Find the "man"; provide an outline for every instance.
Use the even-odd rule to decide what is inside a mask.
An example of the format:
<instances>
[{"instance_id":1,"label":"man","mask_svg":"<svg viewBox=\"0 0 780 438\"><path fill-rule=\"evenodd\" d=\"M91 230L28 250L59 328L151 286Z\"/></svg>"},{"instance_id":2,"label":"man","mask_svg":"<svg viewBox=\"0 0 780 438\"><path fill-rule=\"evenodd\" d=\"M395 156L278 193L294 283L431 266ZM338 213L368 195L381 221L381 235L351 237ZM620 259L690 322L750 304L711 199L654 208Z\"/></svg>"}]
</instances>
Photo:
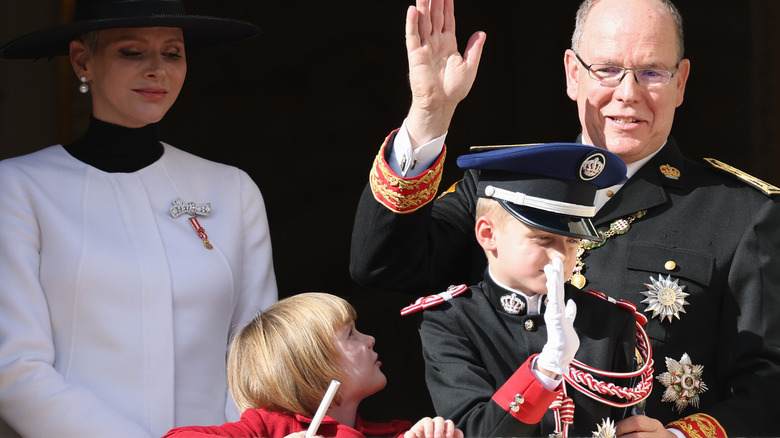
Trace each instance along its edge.
<instances>
[{"instance_id":1,"label":"man","mask_svg":"<svg viewBox=\"0 0 780 438\"><path fill-rule=\"evenodd\" d=\"M780 205L768 195L780 191L736 170L729 174L710 165L687 160L670 134L675 109L681 105L691 65L683 56L681 17L674 6L666 0L586 0L579 10L571 49L564 54L568 96L577 102L582 131L579 141L613 151L625 161L628 169L626 182L599 192L595 202L599 208L593 222L607 237L601 246L584 242L572 282L634 303L650 317L647 329L654 348L656 383L643 414L618 421L617 435L645 432L649 436L776 436L770 412L780 388L780 319L772 315L780 305ZM402 128L389 136L372 169L370 184L360 201L353 234L351 275L361 284L425 294L437 291L456 281L470 284L484 272L485 261L473 236L475 188L480 174L471 171L449 192L432 203L444 158L443 139L457 104L467 95L474 80L486 34L475 32L461 57L454 35L454 13L452 0L421 0L407 12L406 35L413 103Z\"/></svg>"}]
</instances>

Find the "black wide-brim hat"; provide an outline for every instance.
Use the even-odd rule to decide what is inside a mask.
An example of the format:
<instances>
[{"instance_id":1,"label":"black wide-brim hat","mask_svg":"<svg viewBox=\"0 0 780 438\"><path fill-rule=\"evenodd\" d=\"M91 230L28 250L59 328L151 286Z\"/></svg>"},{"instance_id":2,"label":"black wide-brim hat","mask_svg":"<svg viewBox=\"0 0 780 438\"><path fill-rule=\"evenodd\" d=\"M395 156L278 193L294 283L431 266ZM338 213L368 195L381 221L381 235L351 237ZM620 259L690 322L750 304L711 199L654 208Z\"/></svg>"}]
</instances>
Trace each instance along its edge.
<instances>
[{"instance_id":1,"label":"black wide-brim hat","mask_svg":"<svg viewBox=\"0 0 780 438\"><path fill-rule=\"evenodd\" d=\"M515 145L484 147L485 151L459 156L457 162L460 168L478 170L477 196L494 199L512 216L529 226L558 235L597 241L602 240L590 219L596 212L594 201L597 190L617 185L626 178L626 166L618 156L604 149L577 143L549 143L545 144Z\"/></svg>"},{"instance_id":2,"label":"black wide-brim hat","mask_svg":"<svg viewBox=\"0 0 780 438\"><path fill-rule=\"evenodd\" d=\"M186 47L195 47L241 41L255 36L260 33L260 28L254 24L241 20L209 16L187 15L182 0L76 0L74 22L39 30L15 39L0 47L0 57L11 59L27 59L50 58L55 56L68 54L70 42L85 33L105 29L133 27L173 27L182 28Z\"/></svg>"}]
</instances>

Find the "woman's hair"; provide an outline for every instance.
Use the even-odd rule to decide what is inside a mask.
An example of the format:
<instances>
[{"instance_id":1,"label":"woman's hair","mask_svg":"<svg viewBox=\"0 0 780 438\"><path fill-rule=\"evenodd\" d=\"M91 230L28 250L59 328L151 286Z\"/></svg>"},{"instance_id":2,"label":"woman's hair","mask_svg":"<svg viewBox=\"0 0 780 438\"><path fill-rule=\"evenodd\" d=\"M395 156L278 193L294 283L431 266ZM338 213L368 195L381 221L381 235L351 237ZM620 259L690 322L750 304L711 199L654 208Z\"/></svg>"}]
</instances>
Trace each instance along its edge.
<instances>
[{"instance_id":1,"label":"woman's hair","mask_svg":"<svg viewBox=\"0 0 780 438\"><path fill-rule=\"evenodd\" d=\"M337 331L356 319L356 312L348 302L336 296L324 293L303 293L280 300L261 313L238 333L231 343L228 360L228 379L232 396L240 412L250 409L262 408L270 411L294 413L310 417L315 413L332 380L342 380L343 372L338 365L340 357L334 343L334 337ZM340 403L337 395L333 403Z\"/></svg>"},{"instance_id":2,"label":"woman's hair","mask_svg":"<svg viewBox=\"0 0 780 438\"><path fill-rule=\"evenodd\" d=\"M90 53L94 53L97 49L98 45L98 39L99 31L93 31L82 34L75 39L82 41L87 49Z\"/></svg>"}]
</instances>

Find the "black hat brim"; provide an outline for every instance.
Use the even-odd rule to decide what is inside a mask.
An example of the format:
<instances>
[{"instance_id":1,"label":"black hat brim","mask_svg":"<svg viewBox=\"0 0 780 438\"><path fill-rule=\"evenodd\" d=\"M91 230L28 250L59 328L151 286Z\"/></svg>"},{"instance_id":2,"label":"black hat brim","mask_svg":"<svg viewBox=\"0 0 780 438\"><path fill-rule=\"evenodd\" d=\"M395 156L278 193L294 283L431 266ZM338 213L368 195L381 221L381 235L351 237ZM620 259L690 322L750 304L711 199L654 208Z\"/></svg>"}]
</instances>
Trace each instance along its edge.
<instances>
[{"instance_id":1,"label":"black hat brim","mask_svg":"<svg viewBox=\"0 0 780 438\"><path fill-rule=\"evenodd\" d=\"M0 57L11 59L31 59L48 58L68 54L70 42L82 34L99 30L117 28L159 27L173 27L182 28L186 47L196 47L242 41L260 34L260 27L246 21L227 18L192 15L154 15L145 17L113 18L69 23L37 31L12 40L0 49Z\"/></svg>"},{"instance_id":2,"label":"black hat brim","mask_svg":"<svg viewBox=\"0 0 780 438\"><path fill-rule=\"evenodd\" d=\"M558 214L532 208L522 207L504 200L498 199L496 201L508 212L515 218L527 225L534 228L551 233L581 239L586 239L598 242L603 241L589 218L578 217Z\"/></svg>"}]
</instances>

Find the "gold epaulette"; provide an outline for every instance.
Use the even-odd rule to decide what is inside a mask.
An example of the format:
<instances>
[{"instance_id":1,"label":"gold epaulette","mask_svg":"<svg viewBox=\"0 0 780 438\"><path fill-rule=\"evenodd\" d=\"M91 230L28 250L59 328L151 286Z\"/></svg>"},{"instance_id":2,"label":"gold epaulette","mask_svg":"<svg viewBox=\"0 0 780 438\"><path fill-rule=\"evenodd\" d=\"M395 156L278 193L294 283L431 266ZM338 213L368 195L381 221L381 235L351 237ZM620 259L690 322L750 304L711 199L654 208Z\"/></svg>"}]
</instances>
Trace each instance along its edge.
<instances>
[{"instance_id":1,"label":"gold epaulette","mask_svg":"<svg viewBox=\"0 0 780 438\"><path fill-rule=\"evenodd\" d=\"M668 424L667 427L675 428L683 432L689 438L727 438L726 431L715 418L706 414L694 414Z\"/></svg>"},{"instance_id":2,"label":"gold epaulette","mask_svg":"<svg viewBox=\"0 0 780 438\"><path fill-rule=\"evenodd\" d=\"M714 167L734 175L738 178L769 196L780 194L780 188L770 184L716 159L712 158L703 158L706 161Z\"/></svg>"},{"instance_id":3,"label":"gold epaulette","mask_svg":"<svg viewBox=\"0 0 780 438\"><path fill-rule=\"evenodd\" d=\"M406 214L417 210L433 200L437 192L443 173L443 165L446 154L446 146L433 166L418 176L409 178L400 177L391 169L385 158L385 149L390 136L388 136L376 156L369 177L369 183L375 199L380 203L395 213Z\"/></svg>"}]
</instances>

